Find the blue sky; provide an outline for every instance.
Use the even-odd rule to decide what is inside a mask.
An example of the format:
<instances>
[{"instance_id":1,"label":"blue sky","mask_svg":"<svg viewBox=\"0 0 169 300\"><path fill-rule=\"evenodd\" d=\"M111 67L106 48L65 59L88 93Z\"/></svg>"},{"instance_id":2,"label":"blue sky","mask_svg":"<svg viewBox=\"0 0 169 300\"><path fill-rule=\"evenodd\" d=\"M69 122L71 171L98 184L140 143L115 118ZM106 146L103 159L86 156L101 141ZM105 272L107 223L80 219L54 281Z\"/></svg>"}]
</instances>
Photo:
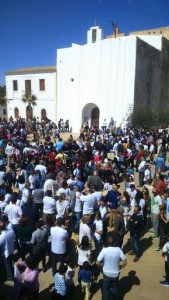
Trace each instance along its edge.
<instances>
[{"instance_id":1,"label":"blue sky","mask_svg":"<svg viewBox=\"0 0 169 300\"><path fill-rule=\"evenodd\" d=\"M112 33L111 20L116 20L121 32L127 33L131 31L155 28L160 27L169 26L169 0L77 0L0 0L0 84L4 84L4 75L5 71L26 67L55 65L56 61L56 49L71 46L72 42L80 44L85 44L87 30L94 25L95 19L104 32L105 36Z\"/></svg>"}]
</instances>

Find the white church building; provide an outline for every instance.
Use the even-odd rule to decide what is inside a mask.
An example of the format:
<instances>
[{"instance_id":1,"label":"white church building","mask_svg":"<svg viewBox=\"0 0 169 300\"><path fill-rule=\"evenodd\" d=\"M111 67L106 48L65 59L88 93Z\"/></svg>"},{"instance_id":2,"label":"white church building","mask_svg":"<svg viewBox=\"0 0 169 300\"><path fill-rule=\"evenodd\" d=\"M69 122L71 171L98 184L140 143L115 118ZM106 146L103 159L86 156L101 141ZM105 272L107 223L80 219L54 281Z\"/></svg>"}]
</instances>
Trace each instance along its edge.
<instances>
[{"instance_id":1,"label":"white church building","mask_svg":"<svg viewBox=\"0 0 169 300\"><path fill-rule=\"evenodd\" d=\"M17 118L16 109L19 108L19 115L26 118L27 116L27 107L20 100L22 95L25 94L27 81L31 84L31 93L37 96L37 106L34 107L32 114L37 117L41 118L44 112L51 121L57 122L61 118L64 120L69 119L69 123L74 132L79 132L80 127L88 122L91 124L95 124L101 127L105 119L108 124L112 117L117 125L121 124L124 120L129 106L148 105L157 110L169 97L169 90L166 92L167 81L169 77L169 41L161 36L150 36L146 35L103 38L103 31L97 26L91 28L87 33L87 43L84 45L72 44L71 47L57 50L57 62L55 67L21 69L16 71L6 72L6 82L8 102L8 117L12 116ZM42 83L43 79L45 82L45 89L41 91ZM168 71L163 67L168 63Z\"/></svg>"}]
</instances>

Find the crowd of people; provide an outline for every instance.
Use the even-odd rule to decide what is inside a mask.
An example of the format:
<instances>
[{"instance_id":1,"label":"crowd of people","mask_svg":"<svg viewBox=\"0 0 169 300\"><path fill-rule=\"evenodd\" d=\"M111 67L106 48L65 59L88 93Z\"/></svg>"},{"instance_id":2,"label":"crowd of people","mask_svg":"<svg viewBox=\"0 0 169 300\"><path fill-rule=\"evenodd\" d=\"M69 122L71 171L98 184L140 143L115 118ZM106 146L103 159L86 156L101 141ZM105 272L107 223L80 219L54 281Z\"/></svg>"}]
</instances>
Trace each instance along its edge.
<instances>
[{"instance_id":1,"label":"crowd of people","mask_svg":"<svg viewBox=\"0 0 169 300\"><path fill-rule=\"evenodd\" d=\"M17 121L1 121L0 126L0 229L0 264L1 274L0 282L7 280L13 281L16 287L16 298L21 299L24 294L29 299L38 299L39 289L39 271L45 272L51 267L51 279L53 275L54 289L51 299L66 299L71 296L76 288L74 281L75 268L79 265L78 282L86 300L90 299L92 283L96 278L95 269L103 271L103 279L102 300L110 300L113 294L116 300L122 299L119 286L119 277L120 271L127 263L125 252L124 237L128 232L130 236L130 250L128 254L133 256L133 262L137 262L142 255L142 251L139 240L149 229L152 239L159 239L158 251L163 250L165 257L166 278L159 283L164 286L169 286L169 210L169 178L167 174L166 157L169 139L168 132L164 130L160 132L115 128L108 128L105 122L103 131L94 126L86 126L82 127L78 138L74 140L71 134L67 140L63 141L58 131L53 135L55 123L48 123L48 131L40 141L36 134L39 129L39 123L34 119L28 131L28 123L20 117ZM33 138L27 137L31 126L33 130ZM139 186L135 183L138 176ZM73 242L74 236L77 243Z\"/></svg>"}]
</instances>

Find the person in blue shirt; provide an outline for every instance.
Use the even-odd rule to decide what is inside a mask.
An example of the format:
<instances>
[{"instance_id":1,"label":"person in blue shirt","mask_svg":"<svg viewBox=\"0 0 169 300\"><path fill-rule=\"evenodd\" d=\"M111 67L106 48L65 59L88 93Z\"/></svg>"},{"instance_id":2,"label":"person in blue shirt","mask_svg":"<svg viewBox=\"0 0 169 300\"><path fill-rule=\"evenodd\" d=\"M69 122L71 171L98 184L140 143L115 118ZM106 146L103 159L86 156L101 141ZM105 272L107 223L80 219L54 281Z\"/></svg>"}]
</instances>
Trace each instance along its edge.
<instances>
[{"instance_id":1,"label":"person in blue shirt","mask_svg":"<svg viewBox=\"0 0 169 300\"><path fill-rule=\"evenodd\" d=\"M55 274L54 279L54 283L55 285L52 297L52 300L58 299L56 300L64 299L62 300L66 299L67 290L67 286L66 281L65 274L67 270L67 266L62 264L61 264L59 268L59 271Z\"/></svg>"},{"instance_id":2,"label":"person in blue shirt","mask_svg":"<svg viewBox=\"0 0 169 300\"><path fill-rule=\"evenodd\" d=\"M116 214L116 212L118 205L119 199L119 195L117 191L119 187L117 184L113 184L112 186L112 190L108 192L105 199L110 210L109 225L110 229L113 225L113 221Z\"/></svg>"},{"instance_id":3,"label":"person in blue shirt","mask_svg":"<svg viewBox=\"0 0 169 300\"><path fill-rule=\"evenodd\" d=\"M78 276L78 281L81 285L82 289L82 293L85 293L85 300L89 300L90 298L90 291L91 283L93 278L93 274L90 269L90 265L88 261L85 261L83 264L83 268L79 271Z\"/></svg>"}]
</instances>

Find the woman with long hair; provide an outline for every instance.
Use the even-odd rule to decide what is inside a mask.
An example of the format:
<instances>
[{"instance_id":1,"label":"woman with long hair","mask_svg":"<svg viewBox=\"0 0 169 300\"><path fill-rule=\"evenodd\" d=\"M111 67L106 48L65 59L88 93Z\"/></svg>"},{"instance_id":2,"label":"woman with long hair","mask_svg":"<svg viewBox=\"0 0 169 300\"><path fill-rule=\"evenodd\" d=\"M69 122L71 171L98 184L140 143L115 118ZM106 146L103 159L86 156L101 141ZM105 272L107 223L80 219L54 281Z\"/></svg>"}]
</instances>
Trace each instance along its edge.
<instances>
[{"instance_id":1,"label":"woman with long hair","mask_svg":"<svg viewBox=\"0 0 169 300\"><path fill-rule=\"evenodd\" d=\"M81 268L82 267L84 262L87 261L90 263L91 259L91 251L90 242L88 236L83 236L81 242L77 247L78 255L78 264Z\"/></svg>"}]
</instances>

